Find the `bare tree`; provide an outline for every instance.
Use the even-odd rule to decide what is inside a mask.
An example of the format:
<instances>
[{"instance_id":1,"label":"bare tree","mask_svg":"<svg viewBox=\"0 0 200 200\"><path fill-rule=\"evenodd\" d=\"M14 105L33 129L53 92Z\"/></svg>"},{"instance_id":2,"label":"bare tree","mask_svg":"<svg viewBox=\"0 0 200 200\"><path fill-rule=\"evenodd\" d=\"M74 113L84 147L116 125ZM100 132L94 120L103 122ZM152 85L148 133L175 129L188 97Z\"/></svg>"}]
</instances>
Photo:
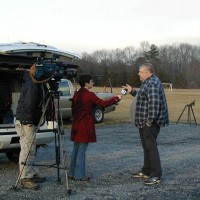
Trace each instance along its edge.
<instances>
[{"instance_id":1,"label":"bare tree","mask_svg":"<svg viewBox=\"0 0 200 200\"><path fill-rule=\"evenodd\" d=\"M163 82L171 82L174 87L181 88L196 88L200 87L200 81L199 77L200 71L200 47L198 46L182 43L183 44L163 45L159 47L153 44L150 45L149 41L145 41L141 43L140 48L136 49L132 46L127 46L126 48L122 49L117 48L117 49L108 50L104 49L95 51L91 54L83 53L82 58L78 61L80 68L78 73L90 73L94 75L102 75L106 77L112 75L113 79L113 86L120 86L125 83L130 83L134 85L138 85L139 81L137 73L138 73L138 66L142 63L148 61L153 63L156 68L157 72Z\"/></svg>"}]
</instances>

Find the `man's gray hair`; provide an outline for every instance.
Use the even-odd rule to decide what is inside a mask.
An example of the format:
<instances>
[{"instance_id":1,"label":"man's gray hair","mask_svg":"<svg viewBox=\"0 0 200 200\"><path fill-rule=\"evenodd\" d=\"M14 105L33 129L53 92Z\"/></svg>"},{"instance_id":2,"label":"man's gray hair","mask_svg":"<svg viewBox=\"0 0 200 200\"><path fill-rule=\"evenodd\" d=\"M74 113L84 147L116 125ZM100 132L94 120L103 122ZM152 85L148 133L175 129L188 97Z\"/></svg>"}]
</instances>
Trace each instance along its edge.
<instances>
[{"instance_id":1,"label":"man's gray hair","mask_svg":"<svg viewBox=\"0 0 200 200\"><path fill-rule=\"evenodd\" d=\"M149 72L154 73L155 73L155 71L153 65L150 63L144 63L140 65L139 68L141 68L145 67Z\"/></svg>"}]
</instances>

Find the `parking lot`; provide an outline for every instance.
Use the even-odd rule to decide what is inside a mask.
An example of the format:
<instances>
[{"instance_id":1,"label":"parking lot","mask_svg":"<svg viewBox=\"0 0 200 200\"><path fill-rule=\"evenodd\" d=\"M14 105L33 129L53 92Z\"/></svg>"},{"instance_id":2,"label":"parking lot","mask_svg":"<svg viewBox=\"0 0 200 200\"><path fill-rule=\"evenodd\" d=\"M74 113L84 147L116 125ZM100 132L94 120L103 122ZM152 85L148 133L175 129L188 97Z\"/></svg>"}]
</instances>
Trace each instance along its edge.
<instances>
[{"instance_id":1,"label":"parking lot","mask_svg":"<svg viewBox=\"0 0 200 200\"><path fill-rule=\"evenodd\" d=\"M4 154L0 154L0 199L53 199L92 200L102 200L106 199L110 200L151 199L159 200L162 199L171 200L176 199L185 200L200 199L200 147L199 143L200 139L200 125L180 124L171 124L167 127L162 129L158 138L158 144L163 170L162 183L156 186L145 186L141 180L136 180L131 177L130 173L139 170L142 165L143 159L143 154L140 142L138 131L131 123L123 123L114 125L100 126L97 127L97 143L90 144L87 153L87 172L91 179L89 183L79 183L69 180L69 186L72 191L70 197L67 193L64 170L60 170L61 183L57 183L57 169L49 166L55 163L55 151L53 142L46 148L39 148L37 155L37 164L43 164L48 166L39 168L41 174L47 177L47 181L41 184L41 189L37 191L27 190L22 190L19 185L18 190L11 190L10 187L15 184L18 176L18 165L9 162ZM66 148L67 154L67 165L69 165L70 155L72 148L72 143L69 139L69 129L66 129L66 139L62 144L62 150Z\"/></svg>"}]
</instances>

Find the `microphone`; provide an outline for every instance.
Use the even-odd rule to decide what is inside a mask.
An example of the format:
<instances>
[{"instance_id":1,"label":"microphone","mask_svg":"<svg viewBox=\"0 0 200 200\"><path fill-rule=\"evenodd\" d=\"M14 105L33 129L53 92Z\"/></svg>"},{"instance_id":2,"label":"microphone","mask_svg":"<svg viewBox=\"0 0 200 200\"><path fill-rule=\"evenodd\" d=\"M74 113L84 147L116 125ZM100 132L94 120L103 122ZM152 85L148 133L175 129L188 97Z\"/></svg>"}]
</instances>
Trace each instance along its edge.
<instances>
[{"instance_id":1,"label":"microphone","mask_svg":"<svg viewBox=\"0 0 200 200\"><path fill-rule=\"evenodd\" d=\"M128 90L126 89L122 89L121 92L122 95L126 95Z\"/></svg>"}]
</instances>

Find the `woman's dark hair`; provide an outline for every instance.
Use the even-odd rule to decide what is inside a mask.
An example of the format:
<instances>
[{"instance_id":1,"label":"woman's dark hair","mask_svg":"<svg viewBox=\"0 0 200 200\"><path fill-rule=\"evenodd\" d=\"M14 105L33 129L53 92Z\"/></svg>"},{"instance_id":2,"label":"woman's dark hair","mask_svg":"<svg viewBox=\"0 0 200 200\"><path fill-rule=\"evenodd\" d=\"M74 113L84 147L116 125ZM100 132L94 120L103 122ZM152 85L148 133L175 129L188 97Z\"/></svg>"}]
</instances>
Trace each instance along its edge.
<instances>
[{"instance_id":1,"label":"woman's dark hair","mask_svg":"<svg viewBox=\"0 0 200 200\"><path fill-rule=\"evenodd\" d=\"M84 74L80 76L79 79L79 83L81 87L85 87L85 83L89 83L90 81L91 79L92 81L92 76L89 74Z\"/></svg>"}]
</instances>

